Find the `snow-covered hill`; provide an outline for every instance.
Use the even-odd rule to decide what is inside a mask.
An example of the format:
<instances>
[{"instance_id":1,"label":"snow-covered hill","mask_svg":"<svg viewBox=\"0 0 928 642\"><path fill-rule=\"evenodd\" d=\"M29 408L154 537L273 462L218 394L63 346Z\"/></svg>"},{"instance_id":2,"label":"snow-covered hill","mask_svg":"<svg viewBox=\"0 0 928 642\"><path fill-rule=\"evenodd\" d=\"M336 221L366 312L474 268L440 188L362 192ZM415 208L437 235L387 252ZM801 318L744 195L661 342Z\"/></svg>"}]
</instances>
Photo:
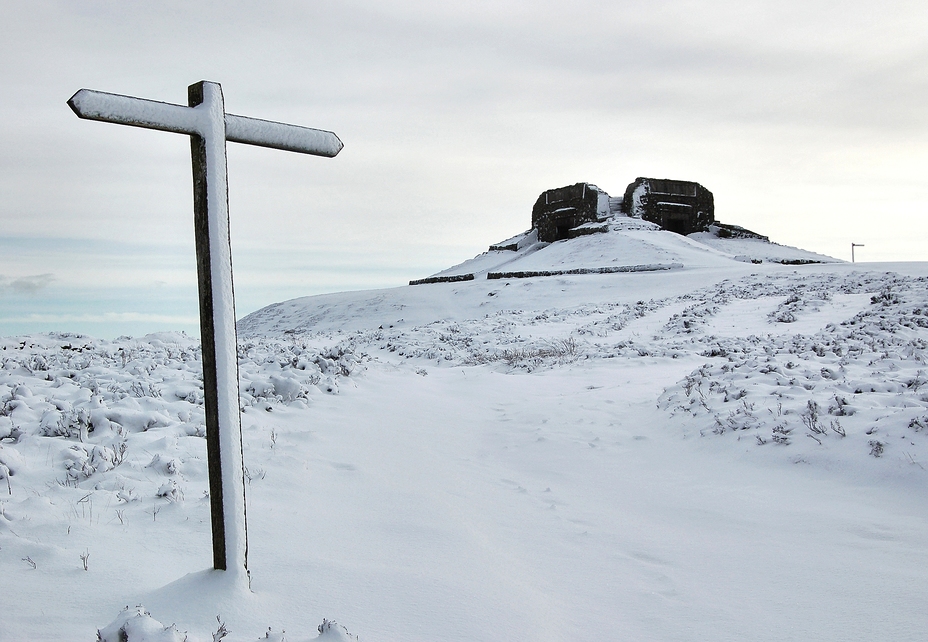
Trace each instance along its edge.
<instances>
[{"instance_id":1,"label":"snow-covered hill","mask_svg":"<svg viewBox=\"0 0 928 642\"><path fill-rule=\"evenodd\" d=\"M636 218L617 215L604 222L587 224L576 229L595 232L554 243L538 243L536 231L532 230L492 246L490 250L474 258L435 274L430 278L444 278L472 274L476 279L497 277L501 274L637 268L643 269L718 267L728 266L731 262L796 264L801 263L833 263L838 261L830 257L752 237L720 238L718 228L686 236L663 230L656 224Z\"/></svg>"},{"instance_id":2,"label":"snow-covered hill","mask_svg":"<svg viewBox=\"0 0 928 642\"><path fill-rule=\"evenodd\" d=\"M333 618L364 640L645 640L920 639L928 622L915 597L928 591L928 499L928 264L869 265L834 263L794 266L771 262L778 248L760 264L745 262L747 239L719 248L664 232L629 230L583 237L518 254L519 270L602 266L607 259L678 264L671 270L464 281L303 298L270 306L240 321L240 356L252 591L235 590L210 571L209 521L198 342L176 332L108 342L68 334L0 339L0 564L7 589L0 621L0 640L94 639L97 627L110 640L119 630L145 630L151 639L211 639L222 620L234 640L314 638L322 618ZM322 639L350 639L345 629L328 621L317 632ZM496 271L489 253L466 269Z\"/></svg>"},{"instance_id":3,"label":"snow-covered hill","mask_svg":"<svg viewBox=\"0 0 928 642\"><path fill-rule=\"evenodd\" d=\"M554 243L538 243L532 230L491 247L510 246L517 250L490 250L428 278L444 280L473 275L472 281L443 282L386 290L352 292L302 298L268 306L241 319L238 332L246 336L338 329L345 331L378 327L409 327L438 320L456 321L517 308L546 309L554 292L559 306L565 306L636 301L639 297L664 298L682 295L706 284L756 272L762 264L767 271L797 264L840 264L836 259L799 249L750 238L720 238L710 233L693 234L688 237L659 229L654 223L618 215L607 223L608 233L592 234ZM514 273L522 276L543 273L560 280L550 283L541 278L497 278ZM618 270L605 279L589 278L593 274Z\"/></svg>"}]
</instances>

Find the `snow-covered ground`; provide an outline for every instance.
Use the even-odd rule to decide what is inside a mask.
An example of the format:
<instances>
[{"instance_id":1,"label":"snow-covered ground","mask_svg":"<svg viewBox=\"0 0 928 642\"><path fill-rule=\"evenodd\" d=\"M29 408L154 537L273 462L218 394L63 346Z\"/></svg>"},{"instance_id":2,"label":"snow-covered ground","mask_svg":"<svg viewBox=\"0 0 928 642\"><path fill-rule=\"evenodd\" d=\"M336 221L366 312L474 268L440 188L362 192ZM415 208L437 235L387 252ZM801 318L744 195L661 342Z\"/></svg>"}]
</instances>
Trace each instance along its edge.
<instances>
[{"instance_id":1,"label":"snow-covered ground","mask_svg":"<svg viewBox=\"0 0 928 642\"><path fill-rule=\"evenodd\" d=\"M118 639L120 625L144 639L212 640L221 620L230 632L226 640L350 638L342 625L361 640L919 640L928 626L919 598L928 592L928 264L788 266L732 259L744 252L695 247L693 240L628 229L621 248L708 257L665 272L576 275L447 283L313 297L273 305L241 320L239 348L247 483L251 592L231 585L212 570L198 341L177 332L110 341L60 334L0 339L0 564L4 586L0 640L95 639ZM525 255L594 267L605 257L611 234L583 237Z\"/></svg>"}]
</instances>

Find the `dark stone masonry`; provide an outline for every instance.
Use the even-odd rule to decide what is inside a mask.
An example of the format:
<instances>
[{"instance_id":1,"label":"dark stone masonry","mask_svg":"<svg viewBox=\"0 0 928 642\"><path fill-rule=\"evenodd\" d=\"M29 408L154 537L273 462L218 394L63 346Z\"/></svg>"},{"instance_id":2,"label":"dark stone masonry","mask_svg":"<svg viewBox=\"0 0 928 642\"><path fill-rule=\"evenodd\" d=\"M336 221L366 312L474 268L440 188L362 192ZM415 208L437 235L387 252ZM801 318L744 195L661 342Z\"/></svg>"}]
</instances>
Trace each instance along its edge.
<instances>
[{"instance_id":1,"label":"dark stone masonry","mask_svg":"<svg viewBox=\"0 0 928 642\"><path fill-rule=\"evenodd\" d=\"M553 242L601 231L596 224L618 213L652 222L664 229L684 235L708 230L715 223L713 194L699 183L688 181L639 177L627 187L623 198L614 198L596 186L589 183L581 183L545 191L538 198L532 210L532 225L538 232L538 241Z\"/></svg>"},{"instance_id":2,"label":"dark stone masonry","mask_svg":"<svg viewBox=\"0 0 928 642\"><path fill-rule=\"evenodd\" d=\"M655 223L665 230L685 235L705 231L715 222L713 193L698 183L687 181L639 177L626 188L622 208L627 215Z\"/></svg>"},{"instance_id":3,"label":"dark stone masonry","mask_svg":"<svg viewBox=\"0 0 928 642\"><path fill-rule=\"evenodd\" d=\"M538 231L538 241L551 242L571 238L570 231L584 224L597 222L609 216L609 196L597 187L588 183L578 183L573 185L545 191L538 198L532 210L532 227Z\"/></svg>"}]
</instances>

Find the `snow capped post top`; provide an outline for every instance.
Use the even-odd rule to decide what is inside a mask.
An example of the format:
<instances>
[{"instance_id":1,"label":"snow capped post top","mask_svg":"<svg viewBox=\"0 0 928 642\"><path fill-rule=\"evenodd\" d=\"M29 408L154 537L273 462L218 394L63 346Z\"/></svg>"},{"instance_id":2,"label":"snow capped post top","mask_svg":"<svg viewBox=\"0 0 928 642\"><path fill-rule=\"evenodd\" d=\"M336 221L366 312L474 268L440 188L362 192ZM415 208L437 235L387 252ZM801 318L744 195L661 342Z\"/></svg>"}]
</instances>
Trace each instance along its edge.
<instances>
[{"instance_id":1,"label":"snow capped post top","mask_svg":"<svg viewBox=\"0 0 928 642\"><path fill-rule=\"evenodd\" d=\"M206 110L201 106L192 107L85 89L81 89L72 96L67 103L77 116L83 119L94 120L190 135L203 135L208 125ZM335 157L343 147L343 143L334 132L224 113L226 141L248 144L326 157ZM219 84L204 82L203 84L219 86Z\"/></svg>"},{"instance_id":2,"label":"snow capped post top","mask_svg":"<svg viewBox=\"0 0 928 642\"><path fill-rule=\"evenodd\" d=\"M75 93L67 103L80 118L190 135L193 172L194 211L199 297L203 378L214 568L247 576L247 535L235 316L229 225L226 159L226 142L230 141L332 158L342 149L342 142L331 132L225 113L221 85L203 80L188 87L188 106L179 105L84 89Z\"/></svg>"}]
</instances>

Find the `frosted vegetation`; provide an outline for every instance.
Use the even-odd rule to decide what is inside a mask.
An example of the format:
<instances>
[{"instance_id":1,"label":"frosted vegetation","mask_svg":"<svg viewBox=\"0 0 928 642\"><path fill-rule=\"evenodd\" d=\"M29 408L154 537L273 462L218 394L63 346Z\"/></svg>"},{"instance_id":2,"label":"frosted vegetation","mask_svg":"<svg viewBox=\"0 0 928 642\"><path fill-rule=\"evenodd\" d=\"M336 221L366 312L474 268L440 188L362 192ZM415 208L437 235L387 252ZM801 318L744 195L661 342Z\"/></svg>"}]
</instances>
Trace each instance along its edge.
<instances>
[{"instance_id":1,"label":"frosted vegetation","mask_svg":"<svg viewBox=\"0 0 928 642\"><path fill-rule=\"evenodd\" d=\"M270 307L241 321L239 353L253 592L238 593L209 572L210 548L199 342L179 332L104 341L69 333L0 339L0 558L7 587L0 639L92 639L99 627L101 640L354 639L332 616L366 640L575 639L912 639L928 622L910 598L928 589L924 487L928 457L928 278L837 265L798 269L738 264L737 270L661 275L585 275L505 283L481 281L306 299Z\"/></svg>"}]
</instances>

